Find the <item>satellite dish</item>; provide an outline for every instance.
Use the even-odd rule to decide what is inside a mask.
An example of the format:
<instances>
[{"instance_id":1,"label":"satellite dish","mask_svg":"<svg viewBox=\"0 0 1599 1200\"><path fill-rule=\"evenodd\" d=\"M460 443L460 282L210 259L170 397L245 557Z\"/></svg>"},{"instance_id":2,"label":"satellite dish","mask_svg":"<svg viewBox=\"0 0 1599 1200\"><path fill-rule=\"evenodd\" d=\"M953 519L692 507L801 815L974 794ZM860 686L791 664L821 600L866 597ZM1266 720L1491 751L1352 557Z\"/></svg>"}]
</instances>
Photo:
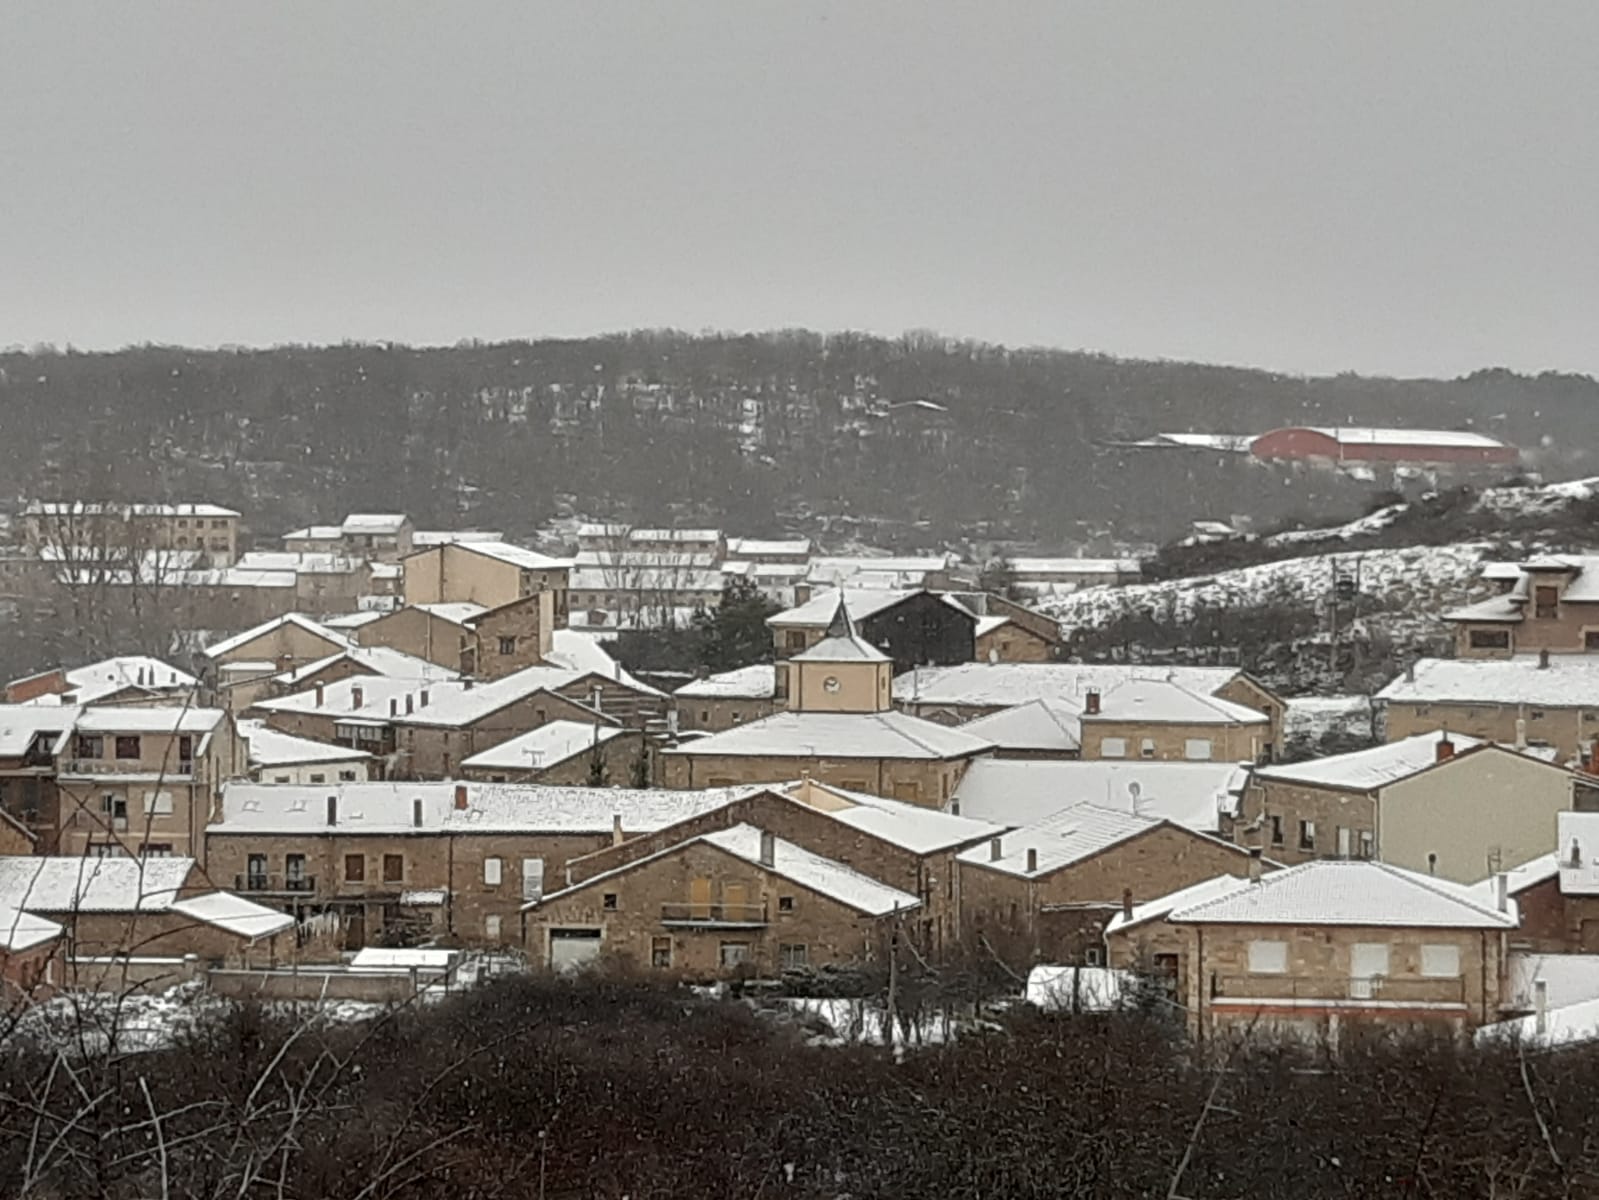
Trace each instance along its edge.
<instances>
[{"instance_id":1,"label":"satellite dish","mask_svg":"<svg viewBox=\"0 0 1599 1200\"><path fill-rule=\"evenodd\" d=\"M1141 795L1141 785L1135 780L1128 783L1127 788L1131 801L1132 812L1136 815Z\"/></svg>"}]
</instances>

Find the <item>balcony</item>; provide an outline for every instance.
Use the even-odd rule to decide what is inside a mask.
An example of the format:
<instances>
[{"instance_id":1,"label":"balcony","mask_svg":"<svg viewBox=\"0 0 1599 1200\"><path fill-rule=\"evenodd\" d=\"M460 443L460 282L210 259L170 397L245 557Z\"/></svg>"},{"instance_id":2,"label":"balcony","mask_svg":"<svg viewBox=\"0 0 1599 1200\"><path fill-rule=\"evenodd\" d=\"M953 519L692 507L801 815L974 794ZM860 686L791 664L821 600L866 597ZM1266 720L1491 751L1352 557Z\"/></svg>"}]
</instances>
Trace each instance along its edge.
<instances>
[{"instance_id":1,"label":"balcony","mask_svg":"<svg viewBox=\"0 0 1599 1200\"><path fill-rule=\"evenodd\" d=\"M315 893L317 877L313 875L289 875L274 873L249 873L236 875L234 890L240 892L306 894Z\"/></svg>"},{"instance_id":2,"label":"balcony","mask_svg":"<svg viewBox=\"0 0 1599 1200\"><path fill-rule=\"evenodd\" d=\"M711 928L758 928L769 924L765 904L733 903L668 903L662 905L661 920L663 924L673 926Z\"/></svg>"},{"instance_id":3,"label":"balcony","mask_svg":"<svg viewBox=\"0 0 1599 1200\"><path fill-rule=\"evenodd\" d=\"M1228 976L1212 974L1210 992L1213 1001L1229 1004L1256 1001L1287 1001L1308 1006L1343 1007L1463 1007L1466 1002L1466 986L1464 977L1404 978L1381 976L1365 979L1354 979L1342 976L1301 976L1256 974Z\"/></svg>"}]
</instances>

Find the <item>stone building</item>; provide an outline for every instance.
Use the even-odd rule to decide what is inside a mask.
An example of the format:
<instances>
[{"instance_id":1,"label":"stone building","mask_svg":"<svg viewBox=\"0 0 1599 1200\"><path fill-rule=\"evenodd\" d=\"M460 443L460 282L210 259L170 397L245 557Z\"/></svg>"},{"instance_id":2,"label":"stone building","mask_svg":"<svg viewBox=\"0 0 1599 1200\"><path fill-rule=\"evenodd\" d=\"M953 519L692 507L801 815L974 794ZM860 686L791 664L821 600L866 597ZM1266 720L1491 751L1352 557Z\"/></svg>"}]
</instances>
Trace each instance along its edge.
<instances>
[{"instance_id":1,"label":"stone building","mask_svg":"<svg viewBox=\"0 0 1599 1200\"><path fill-rule=\"evenodd\" d=\"M1585 654L1599 651L1599 555L1544 555L1518 564L1514 578L1504 580L1499 594L1444 614L1454 629L1456 656L1463 659L1509 658L1519 654Z\"/></svg>"},{"instance_id":2,"label":"stone building","mask_svg":"<svg viewBox=\"0 0 1599 1200\"><path fill-rule=\"evenodd\" d=\"M1465 886L1375 862L1321 860L1248 879L1218 878L1127 910L1112 919L1106 933L1111 966L1164 978L1187 1013L1191 1032L1202 1039L1233 1029L1258 1027L1315 1039L1337 1039L1344 1026L1429 1024L1459 1030L1495 1021L1507 977L1507 948L1518 923L1513 904L1485 905Z\"/></svg>"},{"instance_id":3,"label":"stone building","mask_svg":"<svg viewBox=\"0 0 1599 1200\"><path fill-rule=\"evenodd\" d=\"M777 669L774 664L762 663L710 676L684 685L671 694L680 732L719 732L765 718L777 711L776 686Z\"/></svg>"},{"instance_id":4,"label":"stone building","mask_svg":"<svg viewBox=\"0 0 1599 1200\"><path fill-rule=\"evenodd\" d=\"M1588 757L1599 734L1599 655L1565 654L1531 654L1502 659L1421 659L1381 690L1376 696L1387 740L1396 741L1440 729L1506 744L1553 748L1561 758Z\"/></svg>"},{"instance_id":5,"label":"stone building","mask_svg":"<svg viewBox=\"0 0 1599 1200\"><path fill-rule=\"evenodd\" d=\"M405 604L414 605L467 602L492 610L539 592L552 593L552 628L567 628L569 611L568 602L571 563L504 542L473 542L439 544L414 552L403 560Z\"/></svg>"},{"instance_id":6,"label":"stone building","mask_svg":"<svg viewBox=\"0 0 1599 1200\"><path fill-rule=\"evenodd\" d=\"M604 787L612 785L648 786L650 765L645 735L641 730L624 728L595 714L587 721L556 719L460 761L463 779L499 783L512 782Z\"/></svg>"}]
</instances>

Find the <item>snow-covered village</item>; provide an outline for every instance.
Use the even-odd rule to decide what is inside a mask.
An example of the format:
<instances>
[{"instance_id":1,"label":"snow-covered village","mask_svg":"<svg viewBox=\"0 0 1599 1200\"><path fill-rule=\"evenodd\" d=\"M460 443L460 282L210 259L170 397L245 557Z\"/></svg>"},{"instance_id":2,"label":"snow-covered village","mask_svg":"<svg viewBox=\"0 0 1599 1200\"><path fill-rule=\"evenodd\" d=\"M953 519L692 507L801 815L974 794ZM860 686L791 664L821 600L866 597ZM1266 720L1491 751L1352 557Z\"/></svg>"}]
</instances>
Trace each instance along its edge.
<instances>
[{"instance_id":1,"label":"snow-covered village","mask_svg":"<svg viewBox=\"0 0 1599 1200\"><path fill-rule=\"evenodd\" d=\"M0 1200L1588 1200L1599 1196L1599 355L1594 354L1599 5L1420 0L1405 5L1097 4L1073 0L612 4L533 0L1 4L0 163L0 1017Z\"/></svg>"}]
</instances>

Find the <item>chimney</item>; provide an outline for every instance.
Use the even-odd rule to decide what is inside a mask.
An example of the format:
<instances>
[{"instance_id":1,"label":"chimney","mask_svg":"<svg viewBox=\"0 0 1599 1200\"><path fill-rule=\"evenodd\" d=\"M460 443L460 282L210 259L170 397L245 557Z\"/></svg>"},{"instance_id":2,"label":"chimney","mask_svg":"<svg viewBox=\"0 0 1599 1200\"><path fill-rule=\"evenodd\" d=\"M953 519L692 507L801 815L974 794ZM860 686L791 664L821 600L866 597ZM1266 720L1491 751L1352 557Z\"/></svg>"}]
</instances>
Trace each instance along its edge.
<instances>
[{"instance_id":1,"label":"chimney","mask_svg":"<svg viewBox=\"0 0 1599 1200\"><path fill-rule=\"evenodd\" d=\"M1508 875L1502 872L1495 875L1494 882L1495 907L1500 913L1508 913Z\"/></svg>"},{"instance_id":2,"label":"chimney","mask_svg":"<svg viewBox=\"0 0 1599 1200\"><path fill-rule=\"evenodd\" d=\"M1440 736L1435 749L1435 762L1442 762L1452 758L1455 753L1455 745L1445 732Z\"/></svg>"},{"instance_id":3,"label":"chimney","mask_svg":"<svg viewBox=\"0 0 1599 1200\"><path fill-rule=\"evenodd\" d=\"M1124 920L1130 922L1133 918L1134 905L1133 900L1133 892L1131 888L1124 888L1122 895L1122 913Z\"/></svg>"},{"instance_id":4,"label":"chimney","mask_svg":"<svg viewBox=\"0 0 1599 1200\"><path fill-rule=\"evenodd\" d=\"M812 595L812 589L808 583L800 583L795 585L794 590L794 605L797 607L808 603Z\"/></svg>"},{"instance_id":5,"label":"chimney","mask_svg":"<svg viewBox=\"0 0 1599 1200\"><path fill-rule=\"evenodd\" d=\"M760 835L759 852L759 860L761 865L769 868L775 866L775 835L767 831L762 831Z\"/></svg>"},{"instance_id":6,"label":"chimney","mask_svg":"<svg viewBox=\"0 0 1599 1200\"><path fill-rule=\"evenodd\" d=\"M1548 669L1550 666L1550 653L1547 647L1539 650L1538 661L1538 669Z\"/></svg>"},{"instance_id":7,"label":"chimney","mask_svg":"<svg viewBox=\"0 0 1599 1200\"><path fill-rule=\"evenodd\" d=\"M475 680L470 676L466 676L461 680L463 692L472 690Z\"/></svg>"},{"instance_id":8,"label":"chimney","mask_svg":"<svg viewBox=\"0 0 1599 1200\"><path fill-rule=\"evenodd\" d=\"M1101 697L1098 689L1091 689L1086 692L1085 703L1085 715L1093 716L1101 714Z\"/></svg>"},{"instance_id":9,"label":"chimney","mask_svg":"<svg viewBox=\"0 0 1599 1200\"><path fill-rule=\"evenodd\" d=\"M457 811L463 811L467 810L469 806L467 785L463 783L457 783L454 789L454 806Z\"/></svg>"},{"instance_id":10,"label":"chimney","mask_svg":"<svg viewBox=\"0 0 1599 1200\"><path fill-rule=\"evenodd\" d=\"M1413 657L1408 663L1406 669L1406 681L1413 684L1416 680L1415 661Z\"/></svg>"},{"instance_id":11,"label":"chimney","mask_svg":"<svg viewBox=\"0 0 1599 1200\"><path fill-rule=\"evenodd\" d=\"M1002 839L999 837L995 837L990 840L990 862L999 861L1003 856Z\"/></svg>"},{"instance_id":12,"label":"chimney","mask_svg":"<svg viewBox=\"0 0 1599 1200\"><path fill-rule=\"evenodd\" d=\"M613 814L611 837L613 845L620 845L625 839L625 833L621 813Z\"/></svg>"},{"instance_id":13,"label":"chimney","mask_svg":"<svg viewBox=\"0 0 1599 1200\"><path fill-rule=\"evenodd\" d=\"M320 709L324 703L324 685L320 682L315 685L315 706Z\"/></svg>"},{"instance_id":14,"label":"chimney","mask_svg":"<svg viewBox=\"0 0 1599 1200\"><path fill-rule=\"evenodd\" d=\"M1547 1031L1547 980L1539 979L1534 981L1534 1001L1535 1029L1537 1034L1544 1035Z\"/></svg>"},{"instance_id":15,"label":"chimney","mask_svg":"<svg viewBox=\"0 0 1599 1200\"><path fill-rule=\"evenodd\" d=\"M338 799L337 795L328 795L326 798L326 824L329 826L336 826L338 822Z\"/></svg>"},{"instance_id":16,"label":"chimney","mask_svg":"<svg viewBox=\"0 0 1599 1200\"><path fill-rule=\"evenodd\" d=\"M352 710L359 710L363 707L364 699L364 690L361 686L357 685L352 687L351 692L351 702Z\"/></svg>"},{"instance_id":17,"label":"chimney","mask_svg":"<svg viewBox=\"0 0 1599 1200\"><path fill-rule=\"evenodd\" d=\"M1037 872L1038 866L1037 848L1028 848L1026 854L1026 869L1028 874L1033 874Z\"/></svg>"},{"instance_id":18,"label":"chimney","mask_svg":"<svg viewBox=\"0 0 1599 1200\"><path fill-rule=\"evenodd\" d=\"M1515 737L1514 746L1517 751L1525 751L1527 747L1527 724L1525 718L1518 717L1515 723Z\"/></svg>"},{"instance_id":19,"label":"chimney","mask_svg":"<svg viewBox=\"0 0 1599 1200\"><path fill-rule=\"evenodd\" d=\"M429 700L429 693L428 689L422 689L419 694L419 698L418 707L423 708L427 707Z\"/></svg>"},{"instance_id":20,"label":"chimney","mask_svg":"<svg viewBox=\"0 0 1599 1200\"><path fill-rule=\"evenodd\" d=\"M390 697L389 714L391 718L398 715L398 697Z\"/></svg>"},{"instance_id":21,"label":"chimney","mask_svg":"<svg viewBox=\"0 0 1599 1200\"><path fill-rule=\"evenodd\" d=\"M1576 868L1582 866L1582 858L1580 848L1580 843L1574 835L1571 840L1568 857L1565 865L1571 868Z\"/></svg>"},{"instance_id":22,"label":"chimney","mask_svg":"<svg viewBox=\"0 0 1599 1200\"><path fill-rule=\"evenodd\" d=\"M412 808L413 827L420 828L423 824L423 802L421 798L414 798Z\"/></svg>"},{"instance_id":23,"label":"chimney","mask_svg":"<svg viewBox=\"0 0 1599 1200\"><path fill-rule=\"evenodd\" d=\"M405 711L407 715L411 715L414 710L414 698L411 694L407 693L405 697Z\"/></svg>"},{"instance_id":24,"label":"chimney","mask_svg":"<svg viewBox=\"0 0 1599 1200\"><path fill-rule=\"evenodd\" d=\"M1262 878L1263 865L1262 860L1262 852L1260 848L1256 847L1249 850L1248 878L1251 883L1259 883Z\"/></svg>"}]
</instances>

